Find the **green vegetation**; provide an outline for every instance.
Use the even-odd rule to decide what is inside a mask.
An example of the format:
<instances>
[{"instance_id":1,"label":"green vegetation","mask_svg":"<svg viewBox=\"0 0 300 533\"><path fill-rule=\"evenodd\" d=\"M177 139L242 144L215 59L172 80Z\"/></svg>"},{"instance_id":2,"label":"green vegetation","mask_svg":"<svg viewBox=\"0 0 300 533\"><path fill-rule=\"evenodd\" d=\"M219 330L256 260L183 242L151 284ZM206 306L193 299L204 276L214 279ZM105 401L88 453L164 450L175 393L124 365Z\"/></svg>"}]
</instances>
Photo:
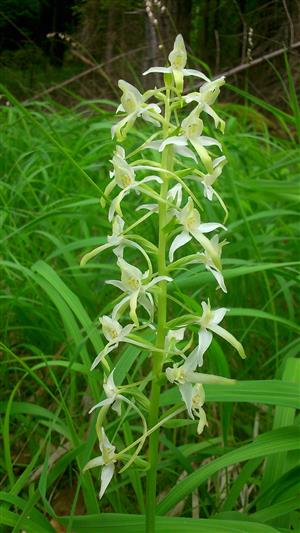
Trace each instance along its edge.
<instances>
[{"instance_id":1,"label":"green vegetation","mask_svg":"<svg viewBox=\"0 0 300 533\"><path fill-rule=\"evenodd\" d=\"M8 94L12 106L1 108L1 254L1 370L0 433L4 453L1 458L0 532L55 533L57 523L65 524L67 532L117 531L143 532L144 495L145 471L137 468L125 472L112 481L100 505L97 496L99 481L97 472L83 473L83 468L92 455L96 441L95 416L88 415L89 408L101 399L102 387L102 370L89 371L90 364L103 346L97 320L110 308L117 292L103 282L115 268L109 252L80 269L79 262L84 252L104 242L109 226L98 201L106 184L114 144L110 134L115 104L108 101L81 102L72 111L50 101L22 107ZM298 142L300 134L299 109L291 81L288 95L291 112L284 112L244 93L245 105L227 104L219 108L226 121L225 154L229 161L219 185L229 208L227 239L232 243L224 249L224 273L229 296L215 293L213 278L198 265L180 273L174 283L174 297L183 289L200 304L202 295L214 294L214 300L230 308L227 328L242 341L248 358L241 362L231 346L215 339L207 357L204 371L241 380L235 387L205 386L209 426L200 437L194 435L196 422L183 418L169 420L161 434L161 460L158 486L168 488L159 498L157 527L158 532L267 533L299 530L299 435L296 411L299 406L299 296L297 292L299 259L298 218L300 156ZM120 384L143 353L139 348L127 347L118 351L115 378ZM124 447L141 433L131 412L125 419L110 421L110 432L121 431ZM171 409L176 387L160 396L165 415ZM223 212L214 203L209 205L211 220L222 219ZM145 223L145 235L158 231L149 218ZM162 516L172 510L173 517ZM143 129L136 132L143 139ZM138 380L138 372L130 378Z\"/></svg>"}]
</instances>

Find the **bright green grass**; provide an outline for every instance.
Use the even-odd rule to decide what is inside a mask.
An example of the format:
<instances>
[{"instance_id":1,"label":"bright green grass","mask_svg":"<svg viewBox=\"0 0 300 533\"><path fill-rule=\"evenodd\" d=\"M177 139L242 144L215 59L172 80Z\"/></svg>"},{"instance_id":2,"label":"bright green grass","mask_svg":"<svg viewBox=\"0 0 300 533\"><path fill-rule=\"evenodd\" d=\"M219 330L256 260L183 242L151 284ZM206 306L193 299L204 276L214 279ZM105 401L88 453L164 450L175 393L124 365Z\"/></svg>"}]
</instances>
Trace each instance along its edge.
<instances>
[{"instance_id":1,"label":"bright green grass","mask_svg":"<svg viewBox=\"0 0 300 533\"><path fill-rule=\"evenodd\" d=\"M132 468L114 479L100 505L97 499L99 484L97 474L81 473L85 463L96 451L94 421L87 411L101 396L101 371L89 372L89 365L103 344L97 326L97 316L110 311L116 292L103 283L118 271L110 253L80 269L79 261L84 252L103 242L110 227L99 204L100 193L106 185L113 145L110 135L112 103L97 101L80 104L75 110L68 110L51 102L25 108L13 107L1 109L1 210L0 215L1 261L1 382L0 425L2 453L0 467L0 531L54 532L50 521L57 515L70 515L62 521L69 532L143 531L143 518L135 516L144 512L144 472ZM184 289L187 304L198 310L201 299L210 296L213 306L225 305L231 309L227 322L231 332L243 342L248 358L241 362L228 344L214 341L207 358L206 371L233 377L243 381L234 387L206 386L209 426L201 437L196 436L195 425L184 417L166 424L161 436L161 461L158 486L161 493L157 513L162 516L172 509L179 518L158 518L158 532L263 532L299 530L300 522L297 512L299 488L299 436L295 408L299 407L299 295L297 291L299 258L298 219L300 153L297 143L297 113L290 115L273 108L267 108L268 118L251 108L231 104L221 109L227 117L225 144L229 162L218 185L230 211L226 238L231 242L224 250L224 266L228 295L219 295L209 274L196 267L180 272L174 282L172 295L175 299ZM136 349L128 347L115 354L117 382L121 384L130 368L130 379L137 379L144 356ZM120 447L126 446L141 430L131 413L125 421L109 421L110 435L121 428ZM165 412L172 407L176 389L162 393L161 404ZM208 212L209 220L222 220L223 213L213 203ZM156 231L155 221L150 219L142 227L148 237ZM130 195L129 216L134 206L134 197ZM192 512L203 520L190 522Z\"/></svg>"}]
</instances>

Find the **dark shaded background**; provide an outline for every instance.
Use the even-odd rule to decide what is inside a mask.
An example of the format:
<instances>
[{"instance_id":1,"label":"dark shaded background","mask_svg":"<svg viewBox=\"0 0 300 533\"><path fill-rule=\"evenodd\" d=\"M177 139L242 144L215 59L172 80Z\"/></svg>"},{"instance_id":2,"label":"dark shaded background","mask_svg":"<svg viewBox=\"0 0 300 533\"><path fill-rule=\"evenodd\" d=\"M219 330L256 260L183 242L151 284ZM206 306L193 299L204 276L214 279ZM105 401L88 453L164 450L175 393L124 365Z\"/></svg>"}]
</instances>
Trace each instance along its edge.
<instances>
[{"instance_id":1,"label":"dark shaded background","mask_svg":"<svg viewBox=\"0 0 300 533\"><path fill-rule=\"evenodd\" d=\"M198 58L208 66L212 75L226 72L228 81L284 108L285 98L282 82L287 78L283 52L248 69L243 67L269 54L289 47L288 57L296 82L300 71L300 45L300 0L273 0L269 1L249 0L65 0L0 0L0 79L19 99L41 98L50 87L59 86L47 93L67 105L76 102L77 96L87 98L112 97L116 95L116 82L121 77L138 84L138 78L142 70L154 64L163 64L174 37L179 32L183 33L190 54L189 64L201 68Z\"/></svg>"}]
</instances>

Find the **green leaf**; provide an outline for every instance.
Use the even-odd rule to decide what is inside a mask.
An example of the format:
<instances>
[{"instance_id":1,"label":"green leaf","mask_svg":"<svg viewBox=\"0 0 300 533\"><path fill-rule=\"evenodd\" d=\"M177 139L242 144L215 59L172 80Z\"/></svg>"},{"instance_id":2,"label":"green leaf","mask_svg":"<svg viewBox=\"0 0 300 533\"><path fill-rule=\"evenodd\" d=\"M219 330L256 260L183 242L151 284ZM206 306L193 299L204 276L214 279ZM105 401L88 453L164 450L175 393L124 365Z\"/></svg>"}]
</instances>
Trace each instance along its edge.
<instances>
[{"instance_id":1,"label":"green leaf","mask_svg":"<svg viewBox=\"0 0 300 533\"><path fill-rule=\"evenodd\" d=\"M277 526L281 525L278 520L281 517L295 510L299 509L299 503L300 493L296 496L292 497L275 504L259 511L258 511L251 515L251 518L255 518L254 519L264 523L265 522L271 521L273 522L275 518Z\"/></svg>"},{"instance_id":2,"label":"green leaf","mask_svg":"<svg viewBox=\"0 0 300 533\"><path fill-rule=\"evenodd\" d=\"M288 469L286 452L272 457L267 460L264 472L261 489L264 490L283 474ZM292 425L294 422L296 406L292 407L284 406L277 406L275 412L273 426L274 429ZM300 359L290 358L286 361L282 379L283 382L295 383L296 387L300 392Z\"/></svg>"},{"instance_id":3,"label":"green leaf","mask_svg":"<svg viewBox=\"0 0 300 533\"><path fill-rule=\"evenodd\" d=\"M223 272L224 277L226 280L261 272L271 270L283 269L290 266L295 266L299 265L299 261L292 261L294 262L272 263L265 263L249 264L233 268L225 268ZM176 288L185 289L191 288L195 289L201 286L203 283L208 282L213 279L210 273L200 271L200 267L190 267L189 272L177 276L173 283L170 283L169 288L171 290L175 290Z\"/></svg>"},{"instance_id":4,"label":"green leaf","mask_svg":"<svg viewBox=\"0 0 300 533\"><path fill-rule=\"evenodd\" d=\"M255 522L227 520L203 519L176 518L170 517L157 517L156 524L156 533L256 533L275 533L279 531L267 525ZM145 529L145 519L142 515L116 514L104 513L100 515L80 516L72 517L72 521L69 523L69 517L60 518L60 522L64 525L70 525L70 529L75 533L96 533L102 531L105 533L133 533L144 533Z\"/></svg>"},{"instance_id":5,"label":"green leaf","mask_svg":"<svg viewBox=\"0 0 300 533\"><path fill-rule=\"evenodd\" d=\"M45 522L41 523L39 520L37 521L36 513L34 512L26 516L23 521L23 525L27 533L51 533L55 531L49 524L45 524ZM19 515L15 513L10 511L3 507L0 507L0 524L13 527L19 523Z\"/></svg>"},{"instance_id":6,"label":"green leaf","mask_svg":"<svg viewBox=\"0 0 300 533\"><path fill-rule=\"evenodd\" d=\"M157 506L157 514L164 514L174 507L178 502L182 500L211 476L217 472L222 468L245 461L260 457L264 458L266 456L284 451L297 450L299 446L300 428L294 427L288 427L271 431L259 436L255 441L230 452L203 466L192 474L188 476L173 487L163 501Z\"/></svg>"},{"instance_id":7,"label":"green leaf","mask_svg":"<svg viewBox=\"0 0 300 533\"><path fill-rule=\"evenodd\" d=\"M258 403L272 405L278 405L293 408L300 408L300 394L299 387L294 383L288 383L277 380L258 380L256 381L238 381L234 384L230 385L210 384L205 386L206 401L223 402L243 402ZM162 394L160 400L160 406L172 405L180 401L180 395L177 387L173 387Z\"/></svg>"}]
</instances>

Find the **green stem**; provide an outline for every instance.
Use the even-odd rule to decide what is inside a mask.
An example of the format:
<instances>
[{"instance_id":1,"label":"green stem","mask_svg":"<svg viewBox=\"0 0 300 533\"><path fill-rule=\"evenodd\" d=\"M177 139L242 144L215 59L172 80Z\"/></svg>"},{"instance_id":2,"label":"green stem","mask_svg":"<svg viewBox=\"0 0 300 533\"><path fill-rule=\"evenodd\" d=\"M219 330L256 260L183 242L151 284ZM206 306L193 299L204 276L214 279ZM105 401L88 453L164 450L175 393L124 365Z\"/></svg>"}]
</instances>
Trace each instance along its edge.
<instances>
[{"instance_id":1,"label":"green stem","mask_svg":"<svg viewBox=\"0 0 300 533\"><path fill-rule=\"evenodd\" d=\"M159 351L153 352L152 361L152 382L150 398L150 405L149 420L148 424L150 428L157 424L159 412L160 385L163 359L163 351L165 343L167 314L167 281L161 281L157 304L157 329L156 346ZM156 494L158 454L159 434L158 430L150 435L149 442L148 459L150 466L147 474L146 497L146 533L155 533ZM159 213L159 233L158 256L158 275L163 276L167 274L166 257L166 238L165 227L167 223L167 205L168 183L169 177L167 172L163 177L163 182L160 190ZM173 160L173 151L171 146L167 146L164 150L162 156L162 167L167 170L172 170ZM165 120L169 123L170 113L168 104L166 104L165 115ZM167 137L168 132L167 127L164 131L164 136Z\"/></svg>"}]
</instances>

